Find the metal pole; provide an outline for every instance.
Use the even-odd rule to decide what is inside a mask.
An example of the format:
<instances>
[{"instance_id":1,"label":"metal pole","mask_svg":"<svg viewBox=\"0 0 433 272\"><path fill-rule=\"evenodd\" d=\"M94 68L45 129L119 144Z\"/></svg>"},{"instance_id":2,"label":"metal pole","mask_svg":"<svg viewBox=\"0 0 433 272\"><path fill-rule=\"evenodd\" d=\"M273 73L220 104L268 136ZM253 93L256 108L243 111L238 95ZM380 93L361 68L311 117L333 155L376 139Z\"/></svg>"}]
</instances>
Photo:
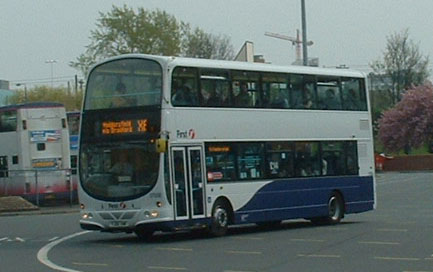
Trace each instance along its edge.
<instances>
[{"instance_id":1,"label":"metal pole","mask_svg":"<svg viewBox=\"0 0 433 272\"><path fill-rule=\"evenodd\" d=\"M67 176L69 187L69 191L70 205L72 208L73 202L73 192L72 188L73 190L72 182L71 169L66 170L67 172Z\"/></svg>"},{"instance_id":2,"label":"metal pole","mask_svg":"<svg viewBox=\"0 0 433 272\"><path fill-rule=\"evenodd\" d=\"M306 28L307 30L306 21L306 20L305 1L306 0L301 0L302 19L302 36L303 54L303 64L304 66L308 66L308 62L307 43L307 37Z\"/></svg>"},{"instance_id":3,"label":"metal pole","mask_svg":"<svg viewBox=\"0 0 433 272\"><path fill-rule=\"evenodd\" d=\"M36 204L39 208L39 195L38 180L38 172L39 171L35 170L35 178L36 194Z\"/></svg>"}]
</instances>

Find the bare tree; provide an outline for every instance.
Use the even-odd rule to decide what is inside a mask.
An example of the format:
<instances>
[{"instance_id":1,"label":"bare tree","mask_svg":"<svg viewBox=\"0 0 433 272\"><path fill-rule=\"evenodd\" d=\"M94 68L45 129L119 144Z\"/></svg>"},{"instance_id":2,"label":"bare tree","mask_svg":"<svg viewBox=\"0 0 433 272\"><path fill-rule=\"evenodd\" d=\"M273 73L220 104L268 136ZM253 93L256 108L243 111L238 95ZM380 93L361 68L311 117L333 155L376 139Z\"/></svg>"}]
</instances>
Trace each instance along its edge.
<instances>
[{"instance_id":1,"label":"bare tree","mask_svg":"<svg viewBox=\"0 0 433 272\"><path fill-rule=\"evenodd\" d=\"M228 60L232 60L234 55L234 51L230 41L229 37L225 35L215 35L208 33L197 27L192 31L189 25L184 25L183 38L182 44L183 44L182 52L182 56L189 57L198 58L215 59Z\"/></svg>"},{"instance_id":2,"label":"bare tree","mask_svg":"<svg viewBox=\"0 0 433 272\"><path fill-rule=\"evenodd\" d=\"M388 37L385 51L383 55L383 60L376 60L370 65L377 77L384 82L389 81L390 87L387 91L393 104L394 104L401 100L401 97L405 90L412 87L414 85L420 85L424 84L429 75L428 67L429 61L429 57L422 54L419 49L419 45L409 39L409 31L406 29L399 33L395 33Z\"/></svg>"}]
</instances>

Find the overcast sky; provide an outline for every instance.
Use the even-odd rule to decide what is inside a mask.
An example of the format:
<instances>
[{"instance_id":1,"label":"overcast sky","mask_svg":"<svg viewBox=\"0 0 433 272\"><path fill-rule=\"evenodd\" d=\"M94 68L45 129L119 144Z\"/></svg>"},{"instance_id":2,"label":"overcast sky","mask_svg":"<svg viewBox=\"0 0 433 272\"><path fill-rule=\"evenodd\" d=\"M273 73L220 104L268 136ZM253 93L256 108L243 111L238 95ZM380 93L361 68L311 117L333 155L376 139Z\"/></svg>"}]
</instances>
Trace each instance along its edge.
<instances>
[{"instance_id":1,"label":"overcast sky","mask_svg":"<svg viewBox=\"0 0 433 272\"><path fill-rule=\"evenodd\" d=\"M173 15L178 19L199 27L212 34L225 34L230 36L236 54L246 40L254 42L255 53L264 55L266 61L276 64L291 64L295 59L295 47L286 41L264 36L266 31L292 36L296 36L296 29L301 29L301 0L131 0L127 1L93 0L0 0L0 79L11 81L11 87L16 89L15 84L23 82L29 85L38 82L50 83L52 66L54 79L65 85L67 80L72 80L77 71L67 65L85 51L85 46L89 44L90 31L96 28L95 24L100 12L106 13L112 9L112 5L121 6L125 4L131 7L143 7L148 10L161 9ZM315 43L308 50L309 57L319 57L320 66L335 66L344 64L354 69L368 72L368 64L381 57L385 48L387 36L408 28L412 40L419 44L421 51L424 55L433 55L433 0L305 0L307 12L307 38ZM45 63L48 60L57 60L54 64Z\"/></svg>"}]
</instances>

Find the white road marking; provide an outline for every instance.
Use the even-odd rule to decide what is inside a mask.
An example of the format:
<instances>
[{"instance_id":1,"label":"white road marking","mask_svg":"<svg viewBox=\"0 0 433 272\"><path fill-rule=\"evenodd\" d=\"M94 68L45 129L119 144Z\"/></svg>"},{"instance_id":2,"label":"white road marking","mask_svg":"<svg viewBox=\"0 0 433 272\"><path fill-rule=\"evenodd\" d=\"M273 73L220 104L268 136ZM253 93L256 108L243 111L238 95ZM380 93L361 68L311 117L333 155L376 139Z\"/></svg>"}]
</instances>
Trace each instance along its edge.
<instances>
[{"instance_id":1,"label":"white road marking","mask_svg":"<svg viewBox=\"0 0 433 272\"><path fill-rule=\"evenodd\" d=\"M262 237L232 237L232 239L241 240L264 240L264 238Z\"/></svg>"},{"instance_id":2,"label":"white road marking","mask_svg":"<svg viewBox=\"0 0 433 272\"><path fill-rule=\"evenodd\" d=\"M19 237L16 237L15 240L21 242L25 242L25 240Z\"/></svg>"},{"instance_id":3,"label":"white road marking","mask_svg":"<svg viewBox=\"0 0 433 272\"><path fill-rule=\"evenodd\" d=\"M108 266L108 264L104 263L87 263L73 262L73 264L83 266Z\"/></svg>"},{"instance_id":4,"label":"white road marking","mask_svg":"<svg viewBox=\"0 0 433 272\"><path fill-rule=\"evenodd\" d=\"M397 257L375 257L373 258L377 260L381 260L398 261L418 261L421 259L417 258L413 258Z\"/></svg>"},{"instance_id":5,"label":"white road marking","mask_svg":"<svg viewBox=\"0 0 433 272\"><path fill-rule=\"evenodd\" d=\"M428 271L424 270L420 271L422 270L411 271L413 270L406 270L402 272L433 272L433 271Z\"/></svg>"},{"instance_id":6,"label":"white road marking","mask_svg":"<svg viewBox=\"0 0 433 272\"><path fill-rule=\"evenodd\" d=\"M52 262L48 259L48 252L55 246L69 239L71 239L77 236L85 234L91 231L84 231L82 232L78 232L62 238L55 241L51 242L43 247L38 251L37 256L38 260L43 264L55 270L69 272L80 272L82 271L67 268L57 265Z\"/></svg>"},{"instance_id":7,"label":"white road marking","mask_svg":"<svg viewBox=\"0 0 433 272\"><path fill-rule=\"evenodd\" d=\"M228 250L230 251L226 251L226 253L233 254L245 254L258 255L262 254L262 252L256 251L242 251Z\"/></svg>"},{"instance_id":8,"label":"white road marking","mask_svg":"<svg viewBox=\"0 0 433 272\"><path fill-rule=\"evenodd\" d=\"M6 240L10 239L7 237L2 237L4 238L0 238L0 242Z\"/></svg>"},{"instance_id":9,"label":"white road marking","mask_svg":"<svg viewBox=\"0 0 433 272\"><path fill-rule=\"evenodd\" d=\"M164 248L158 247L157 250L172 251L186 251L190 252L194 250L191 248L173 248L175 247L171 248Z\"/></svg>"},{"instance_id":10,"label":"white road marking","mask_svg":"<svg viewBox=\"0 0 433 272\"><path fill-rule=\"evenodd\" d=\"M290 241L299 242L317 242L319 243L324 242L327 240L315 239L290 239Z\"/></svg>"},{"instance_id":11,"label":"white road marking","mask_svg":"<svg viewBox=\"0 0 433 272\"><path fill-rule=\"evenodd\" d=\"M169 270L182 271L186 271L187 269L183 267L170 267L154 266L149 266L146 268L156 270Z\"/></svg>"},{"instance_id":12,"label":"white road marking","mask_svg":"<svg viewBox=\"0 0 433 272\"><path fill-rule=\"evenodd\" d=\"M341 256L339 255L328 255L312 254L307 255L301 254L296 255L299 257L319 258L341 258Z\"/></svg>"},{"instance_id":13,"label":"white road marking","mask_svg":"<svg viewBox=\"0 0 433 272\"><path fill-rule=\"evenodd\" d=\"M379 245L400 245L400 243L396 242L392 242L376 241L360 241L357 243L362 244Z\"/></svg>"},{"instance_id":14,"label":"white road marking","mask_svg":"<svg viewBox=\"0 0 433 272\"><path fill-rule=\"evenodd\" d=\"M406 232L409 230L407 229L377 229L377 231L384 232Z\"/></svg>"},{"instance_id":15,"label":"white road marking","mask_svg":"<svg viewBox=\"0 0 433 272\"><path fill-rule=\"evenodd\" d=\"M59 238L60 237L56 236L52 238L47 241L51 242Z\"/></svg>"},{"instance_id":16,"label":"white road marking","mask_svg":"<svg viewBox=\"0 0 433 272\"><path fill-rule=\"evenodd\" d=\"M252 272L254 271L240 270L225 270L222 272Z\"/></svg>"}]
</instances>

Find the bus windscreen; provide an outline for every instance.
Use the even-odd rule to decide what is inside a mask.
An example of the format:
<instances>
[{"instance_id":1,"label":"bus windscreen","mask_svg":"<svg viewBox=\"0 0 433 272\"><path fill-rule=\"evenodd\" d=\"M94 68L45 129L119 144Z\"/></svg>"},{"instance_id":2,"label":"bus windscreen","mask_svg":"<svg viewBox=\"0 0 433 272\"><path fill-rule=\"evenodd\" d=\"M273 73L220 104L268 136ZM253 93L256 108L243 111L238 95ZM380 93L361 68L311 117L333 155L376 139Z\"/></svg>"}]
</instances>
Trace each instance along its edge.
<instances>
[{"instance_id":1,"label":"bus windscreen","mask_svg":"<svg viewBox=\"0 0 433 272\"><path fill-rule=\"evenodd\" d=\"M101 65L97 67L90 73L86 93L85 103L84 106L85 110L89 110L143 106L151 106L160 105L161 101L162 85L162 73L161 66L155 61L140 59L123 59L121 60L115 60Z\"/></svg>"}]
</instances>

